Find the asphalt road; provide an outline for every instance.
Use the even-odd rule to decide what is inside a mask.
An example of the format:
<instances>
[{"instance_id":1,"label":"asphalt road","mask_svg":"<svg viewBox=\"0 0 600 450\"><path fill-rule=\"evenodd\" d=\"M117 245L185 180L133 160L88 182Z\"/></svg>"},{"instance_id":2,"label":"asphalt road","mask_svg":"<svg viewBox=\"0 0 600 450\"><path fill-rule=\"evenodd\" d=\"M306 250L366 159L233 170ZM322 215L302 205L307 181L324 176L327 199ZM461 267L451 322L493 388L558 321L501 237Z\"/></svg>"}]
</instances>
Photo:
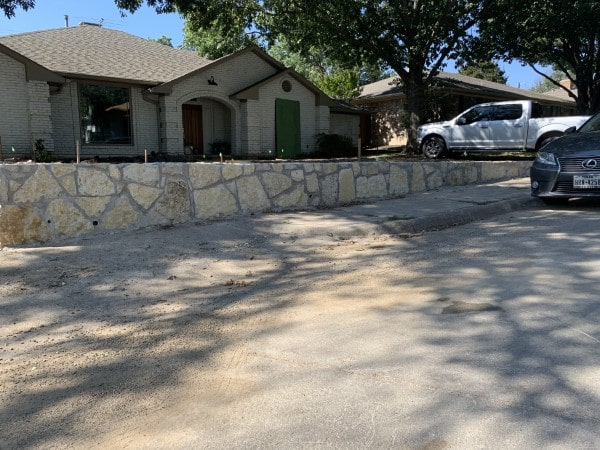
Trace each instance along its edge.
<instances>
[{"instance_id":1,"label":"asphalt road","mask_svg":"<svg viewBox=\"0 0 600 450\"><path fill-rule=\"evenodd\" d=\"M242 221L102 236L46 247L14 248L0 250L0 448L399 448L422 449L467 448L600 448L600 235L597 228L599 205L576 203L563 208L536 206L467 225L408 237L374 236L337 240L329 236L280 235Z\"/></svg>"}]
</instances>

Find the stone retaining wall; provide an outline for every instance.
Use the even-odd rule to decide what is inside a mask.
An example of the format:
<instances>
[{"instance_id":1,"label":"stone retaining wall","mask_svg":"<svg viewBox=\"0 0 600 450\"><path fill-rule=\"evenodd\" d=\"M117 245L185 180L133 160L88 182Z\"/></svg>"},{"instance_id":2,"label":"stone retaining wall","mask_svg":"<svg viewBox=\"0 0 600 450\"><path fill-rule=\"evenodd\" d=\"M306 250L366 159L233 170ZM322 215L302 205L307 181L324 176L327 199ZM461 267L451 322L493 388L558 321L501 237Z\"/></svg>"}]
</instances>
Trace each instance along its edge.
<instances>
[{"instance_id":1,"label":"stone retaining wall","mask_svg":"<svg viewBox=\"0 0 600 450\"><path fill-rule=\"evenodd\" d=\"M253 163L163 163L141 164L0 164L0 246L49 241L54 239L119 229L132 229L155 225L164 225L257 212L292 210L331 206L398 197L410 193L434 189L446 185L471 184L526 176L532 162L466 162L462 161L396 162L379 161L375 162Z\"/></svg>"}]
</instances>

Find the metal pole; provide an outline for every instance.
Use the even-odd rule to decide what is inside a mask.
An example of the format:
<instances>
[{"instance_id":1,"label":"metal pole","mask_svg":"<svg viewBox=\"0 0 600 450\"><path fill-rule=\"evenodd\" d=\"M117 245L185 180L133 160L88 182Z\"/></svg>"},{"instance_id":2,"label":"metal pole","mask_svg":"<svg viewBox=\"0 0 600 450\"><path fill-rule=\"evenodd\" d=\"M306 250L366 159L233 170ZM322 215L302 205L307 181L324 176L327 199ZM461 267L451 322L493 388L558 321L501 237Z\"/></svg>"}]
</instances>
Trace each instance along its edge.
<instances>
[{"instance_id":1,"label":"metal pole","mask_svg":"<svg viewBox=\"0 0 600 450\"><path fill-rule=\"evenodd\" d=\"M78 138L76 141L76 163L79 164L80 162L80 156L81 142Z\"/></svg>"},{"instance_id":2,"label":"metal pole","mask_svg":"<svg viewBox=\"0 0 600 450\"><path fill-rule=\"evenodd\" d=\"M361 139L359 136L358 141L358 159L361 159Z\"/></svg>"},{"instance_id":3,"label":"metal pole","mask_svg":"<svg viewBox=\"0 0 600 450\"><path fill-rule=\"evenodd\" d=\"M0 136L0 161L3 161L4 160L2 148L2 140Z\"/></svg>"}]
</instances>

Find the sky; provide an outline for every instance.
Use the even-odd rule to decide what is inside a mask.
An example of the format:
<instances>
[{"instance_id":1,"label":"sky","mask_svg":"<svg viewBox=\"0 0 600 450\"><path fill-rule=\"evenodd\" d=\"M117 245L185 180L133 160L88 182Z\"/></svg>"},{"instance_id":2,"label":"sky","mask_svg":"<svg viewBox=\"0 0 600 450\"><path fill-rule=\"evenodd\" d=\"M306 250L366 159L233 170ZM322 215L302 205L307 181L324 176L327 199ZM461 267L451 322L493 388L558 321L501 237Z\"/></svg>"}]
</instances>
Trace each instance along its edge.
<instances>
[{"instance_id":1,"label":"sky","mask_svg":"<svg viewBox=\"0 0 600 450\"><path fill-rule=\"evenodd\" d=\"M81 21L98 23L102 22L104 27L120 30L144 38L157 38L164 36L171 38L175 47L181 45L183 38L183 21L178 14L157 14L154 9L144 6L133 14L122 17L113 0L36 0L36 7L27 11L17 10L15 16L9 19L0 13L0 36L61 27L65 26L65 15L69 15L69 26L77 26ZM525 89L530 89L540 81L541 77L528 67L523 67L518 62L509 64L500 61L499 65L508 77L508 85ZM454 72L451 63L446 71Z\"/></svg>"}]
</instances>

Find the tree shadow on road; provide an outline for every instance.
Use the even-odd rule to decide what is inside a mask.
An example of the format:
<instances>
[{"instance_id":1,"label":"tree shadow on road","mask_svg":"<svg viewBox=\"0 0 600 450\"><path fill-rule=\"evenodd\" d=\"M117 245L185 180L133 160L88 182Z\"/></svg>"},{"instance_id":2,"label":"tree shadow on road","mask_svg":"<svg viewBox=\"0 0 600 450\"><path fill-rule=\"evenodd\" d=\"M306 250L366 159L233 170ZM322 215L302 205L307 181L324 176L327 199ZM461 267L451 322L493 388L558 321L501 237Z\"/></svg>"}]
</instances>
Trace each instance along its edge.
<instances>
[{"instance_id":1,"label":"tree shadow on road","mask_svg":"<svg viewBox=\"0 0 600 450\"><path fill-rule=\"evenodd\" d=\"M171 402L174 389L199 375L237 364L226 350L251 342L274 343L284 334L295 338L286 346L262 349L273 358L262 371L280 368L295 358L301 359L298 379L287 379L284 371L273 371L269 389L277 390L287 383L302 389L300 380L320 380L338 396L356 396L349 382L357 378L379 391L371 393L381 401L379 442L357 434L355 444L391 442L393 413L402 396L430 392L410 411L399 409L397 414L416 423L401 439L409 447L432 443L432 437L458 434L466 422L486 417L505 426L497 431L508 439L519 425L524 445L533 435L546 445L567 445L570 439L580 443L596 443L599 401L597 388L599 296L598 277L600 239L595 229L597 206L577 203L566 209L538 210L528 215L484 222L408 238L365 238L353 240L300 240L242 219L218 223L129 232L60 243L54 246L7 249L0 252L0 358L1 438L9 448L43 446L86 439L101 442L101 432L108 424L153 412ZM258 382L234 395L261 398L266 387ZM300 303L312 307L314 322L294 316ZM227 394L227 380L223 380L216 402L242 401ZM565 216L579 224L577 235L564 228ZM291 411L290 423L301 424L309 418ZM357 420L371 421L376 413L363 414ZM331 424L338 412L331 402Z\"/></svg>"}]
</instances>

